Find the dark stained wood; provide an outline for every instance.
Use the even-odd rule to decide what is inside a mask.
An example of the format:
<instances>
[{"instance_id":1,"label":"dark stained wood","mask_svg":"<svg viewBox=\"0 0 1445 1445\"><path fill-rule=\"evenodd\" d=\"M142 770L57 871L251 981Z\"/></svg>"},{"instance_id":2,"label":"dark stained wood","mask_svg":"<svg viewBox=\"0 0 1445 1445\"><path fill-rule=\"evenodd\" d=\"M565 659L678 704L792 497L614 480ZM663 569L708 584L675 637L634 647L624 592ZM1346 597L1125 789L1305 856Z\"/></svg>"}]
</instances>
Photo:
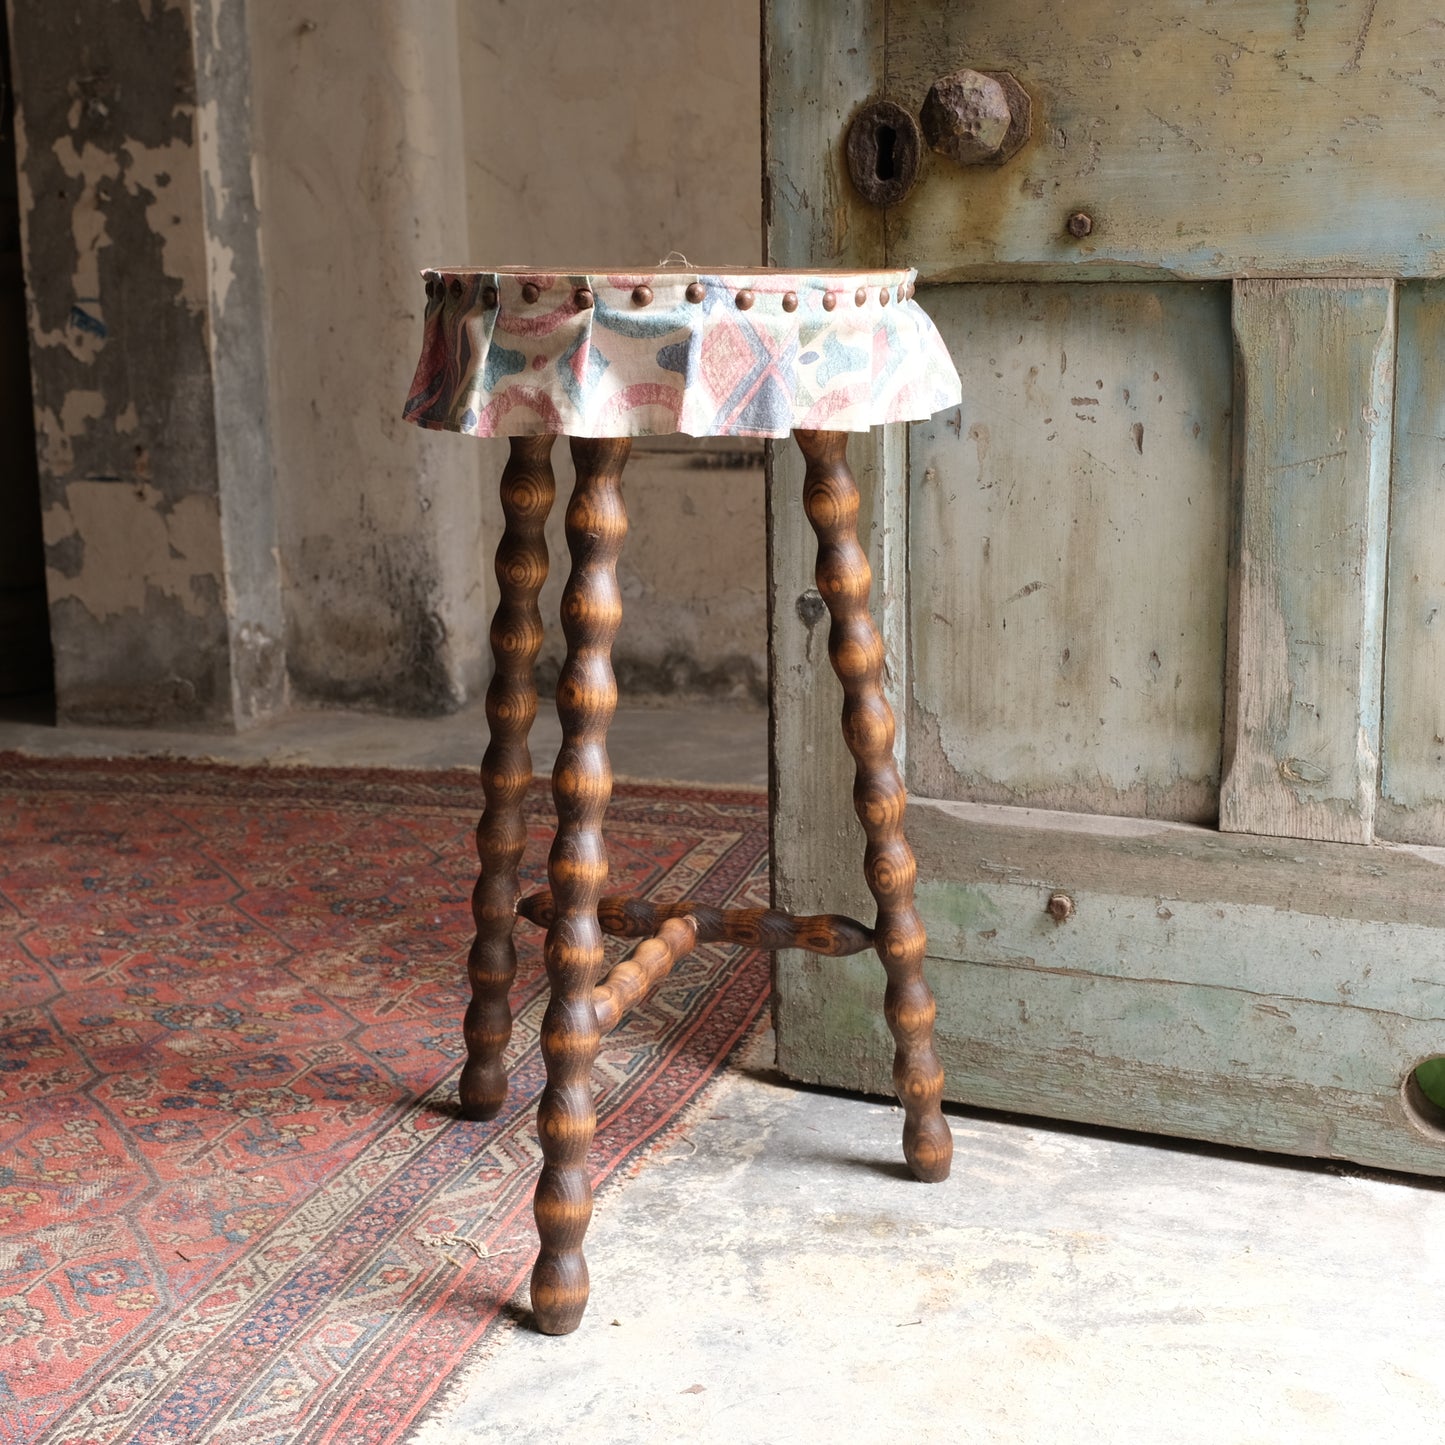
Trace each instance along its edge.
<instances>
[{"instance_id":1,"label":"dark stained wood","mask_svg":"<svg viewBox=\"0 0 1445 1445\"><path fill-rule=\"evenodd\" d=\"M604 981L593 989L593 1001L599 1029L602 1033L610 1032L633 1006L641 1001L668 976L677 961L691 951L697 940L696 922L690 915L668 919L655 937L649 937L611 970Z\"/></svg>"},{"instance_id":2,"label":"dark stained wood","mask_svg":"<svg viewBox=\"0 0 1445 1445\"><path fill-rule=\"evenodd\" d=\"M598 915L603 932L614 937L649 938L657 935L664 921L690 916L695 921L698 943L725 942L768 951L794 947L831 957L849 956L873 947L873 931L857 920L838 914L797 916L778 910L759 908L721 908L686 899L671 903L657 903L643 899L609 895L600 901ZM518 915L539 926L548 927L554 914L552 895L545 890L524 897L517 906Z\"/></svg>"},{"instance_id":3,"label":"dark stained wood","mask_svg":"<svg viewBox=\"0 0 1445 1445\"><path fill-rule=\"evenodd\" d=\"M846 463L844 433L799 433L807 466L804 504L819 542L816 582L831 615L830 658L843 686L843 734L856 764L854 803L867 838L863 871L879 912L874 929L841 914L799 916L768 908L721 908L685 900L669 903L601 896L608 872L601 824L612 789L605 739L618 699L610 652L622 614L615 568L628 525L619 481L631 444L628 439L572 439L577 481L566 516L572 566L561 607L568 652L556 689L563 740L552 775L557 828L548 862L548 889L518 901L518 868L526 840L520 807L532 774L526 739L537 708L534 668L543 632L536 601L548 568L543 529L554 495L550 437L516 438L501 484L506 525L495 563L502 593L491 631L495 667L486 702L491 736L481 771L486 805L476 833L481 872L472 900L477 933L468 961L473 993L465 1024L468 1055L461 1083L464 1110L471 1118L493 1118L505 1100L507 1083L501 1060L512 1029L507 997L516 969L513 931L519 914L547 929L544 951L550 994L540 1034L547 1081L537 1112L544 1162L533 1202L540 1244L530 1293L537 1325L546 1334L575 1331L586 1308L590 1284L582 1248L593 1205L586 1157L597 1126L590 1079L600 1040L699 942L721 941L762 949L796 948L838 957L876 948L888 976L884 1011L896 1044L893 1082L905 1109L904 1153L915 1175L929 1181L948 1176L953 1142L940 1110L943 1076L932 1042L934 1002L920 969L926 938L913 902L916 867L902 830L906 794L892 759L893 719L881 689L882 644L868 611L870 571L857 539L858 493ZM603 979L603 932L643 941Z\"/></svg>"},{"instance_id":4,"label":"dark stained wood","mask_svg":"<svg viewBox=\"0 0 1445 1445\"><path fill-rule=\"evenodd\" d=\"M597 1121L590 1080L600 1038L593 992L603 961L603 938L596 910L608 870L601 825L613 784L605 741L618 696L609 654L622 614L615 567L628 524L619 483L631 440L573 438L571 444L577 480L567 512L566 531L572 566L561 607L568 652L556 688L563 738L552 776L558 826L548 861L548 882L557 907L544 947L550 995L539 1038L548 1080L537 1111L544 1162L533 1202L541 1248L531 1276L531 1298L538 1327L547 1334L566 1334L579 1326L590 1287L581 1246L593 1207L586 1159Z\"/></svg>"},{"instance_id":5,"label":"dark stained wood","mask_svg":"<svg viewBox=\"0 0 1445 1445\"><path fill-rule=\"evenodd\" d=\"M860 495L846 461L846 433L799 430L795 435L806 461L804 505L818 540L816 585L830 612L829 654L844 693L842 720L844 737L856 763L854 805L867 839L863 871L879 910L873 940L887 975L884 1013L895 1042L893 1084L905 1111L903 1154L917 1178L933 1183L948 1177L953 1139L940 1110L944 1074L933 1045L935 1002L921 971L927 936L913 901L917 866L902 829L907 796L893 758L894 719L882 689L883 644L868 609L872 573L856 534Z\"/></svg>"},{"instance_id":6,"label":"dark stained wood","mask_svg":"<svg viewBox=\"0 0 1445 1445\"><path fill-rule=\"evenodd\" d=\"M549 567L543 529L554 499L555 484L550 462L553 436L514 438L500 484L505 525L494 563L501 593L490 631L494 670L485 699L490 739L480 768L485 806L475 834L481 871L471 899L476 931L467 962L472 994L463 1023L467 1054L460 1081L461 1110L468 1119L493 1119L505 1101L508 1083L502 1059L513 1027L508 996L517 965L513 941L519 865L526 839L521 805L533 775L527 737L538 706L533 669L544 635L537 599Z\"/></svg>"}]
</instances>

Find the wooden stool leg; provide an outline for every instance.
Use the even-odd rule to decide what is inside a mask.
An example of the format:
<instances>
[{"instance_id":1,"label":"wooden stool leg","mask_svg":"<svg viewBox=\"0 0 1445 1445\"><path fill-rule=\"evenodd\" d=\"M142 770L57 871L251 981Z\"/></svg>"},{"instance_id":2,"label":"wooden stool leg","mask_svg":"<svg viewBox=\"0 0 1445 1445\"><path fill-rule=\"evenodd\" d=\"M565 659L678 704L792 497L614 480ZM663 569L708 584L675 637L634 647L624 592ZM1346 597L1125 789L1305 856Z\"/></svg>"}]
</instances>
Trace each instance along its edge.
<instances>
[{"instance_id":1,"label":"wooden stool leg","mask_svg":"<svg viewBox=\"0 0 1445 1445\"><path fill-rule=\"evenodd\" d=\"M485 700L490 739L480 768L485 806L475 834L481 871L471 898L476 934L467 960L472 993L463 1024L467 1055L460 1079L461 1110L467 1119L492 1119L504 1105L508 1082L502 1059L512 1030L509 991L517 969L513 935L519 896L518 869L527 837L522 804L533 774L527 739L538 705L533 668L544 636L537 600L549 566L543 530L556 491L550 460L553 436L514 438L499 487L506 525L497 550L495 568L501 593L490 631L494 669Z\"/></svg>"},{"instance_id":2,"label":"wooden stool leg","mask_svg":"<svg viewBox=\"0 0 1445 1445\"><path fill-rule=\"evenodd\" d=\"M868 609L872 573L857 536L859 493L846 461L846 432L800 431L794 434L806 459L805 510L819 541L815 581L831 615L829 655L844 692L843 734L856 763L854 805L866 836L865 875L878 908L874 943L887 975L885 1014L896 1045L892 1082L905 1111L903 1154L916 1177L929 1183L944 1180L950 1171L953 1141L940 1107L944 1075L932 1043L936 1006L921 969L927 938L914 904L915 860L902 830L907 795L893 759L894 719L882 689L883 643Z\"/></svg>"},{"instance_id":3,"label":"wooden stool leg","mask_svg":"<svg viewBox=\"0 0 1445 1445\"><path fill-rule=\"evenodd\" d=\"M544 949L551 994L540 1033L548 1080L539 1105L538 1123L544 1163L533 1201L541 1247L531 1278L531 1297L538 1327L548 1334L567 1334L579 1325L588 1297L588 1274L581 1247L593 1206L586 1158L597 1122L590 1078L600 1039L592 992L603 964L603 937L596 912L608 869L601 825L613 784L605 740L618 697L609 654L622 614L615 566L628 525L619 482L631 443L624 439L573 439L576 484L565 519L572 567L561 605L568 652L558 683L557 702L564 737L552 777L558 824L547 872L555 910Z\"/></svg>"}]
</instances>

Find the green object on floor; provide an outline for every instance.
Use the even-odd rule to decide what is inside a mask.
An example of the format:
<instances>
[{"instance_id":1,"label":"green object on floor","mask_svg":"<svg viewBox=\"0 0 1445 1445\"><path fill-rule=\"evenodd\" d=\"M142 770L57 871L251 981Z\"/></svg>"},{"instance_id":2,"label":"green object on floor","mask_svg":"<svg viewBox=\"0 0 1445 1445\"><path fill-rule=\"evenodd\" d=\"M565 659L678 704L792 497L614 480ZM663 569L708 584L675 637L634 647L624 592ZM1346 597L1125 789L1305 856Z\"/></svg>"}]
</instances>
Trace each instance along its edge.
<instances>
[{"instance_id":1,"label":"green object on floor","mask_svg":"<svg viewBox=\"0 0 1445 1445\"><path fill-rule=\"evenodd\" d=\"M1445 1057L1435 1057L1419 1065L1415 1071L1415 1079L1424 1095L1434 1104L1445 1110Z\"/></svg>"}]
</instances>

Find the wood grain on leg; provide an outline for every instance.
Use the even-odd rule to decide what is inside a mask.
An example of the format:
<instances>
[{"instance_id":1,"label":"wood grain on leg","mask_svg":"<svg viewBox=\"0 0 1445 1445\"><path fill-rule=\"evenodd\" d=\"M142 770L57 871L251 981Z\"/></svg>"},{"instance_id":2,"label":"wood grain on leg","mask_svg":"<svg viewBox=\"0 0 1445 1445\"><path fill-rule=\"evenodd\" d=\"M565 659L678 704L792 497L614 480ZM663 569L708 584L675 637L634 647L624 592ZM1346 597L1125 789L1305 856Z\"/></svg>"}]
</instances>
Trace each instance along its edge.
<instances>
[{"instance_id":1,"label":"wood grain on leg","mask_svg":"<svg viewBox=\"0 0 1445 1445\"><path fill-rule=\"evenodd\" d=\"M495 1117L505 1102L508 1082L502 1058L513 1027L508 996L517 969L514 942L519 866L527 836L521 807L533 774L527 739L538 706L533 669L544 635L537 599L549 567L543 529L554 498L555 484L550 461L553 436L515 438L499 485L505 522L494 565L501 593L490 631L494 669L485 700L490 739L480 769L485 805L475 836L481 871L471 897L476 932L467 961L472 994L463 1023L467 1054L460 1081L461 1110L466 1118L483 1120Z\"/></svg>"},{"instance_id":2,"label":"wood grain on leg","mask_svg":"<svg viewBox=\"0 0 1445 1445\"><path fill-rule=\"evenodd\" d=\"M572 568L561 605L568 652L558 683L557 704L564 737L552 776L558 825L547 869L555 910L544 949L551 994L539 1040L548 1076L537 1114L544 1164L533 1201L541 1247L531 1278L531 1297L538 1327L548 1334L567 1334L580 1324L590 1285L581 1246L593 1207L586 1159L597 1121L590 1077L600 1038L593 993L603 962L603 937L596 912L608 871L601 824L612 788L605 738L618 698L609 654L622 614L615 567L627 526L619 479L631 445L628 439L572 439L577 478L566 519Z\"/></svg>"},{"instance_id":3,"label":"wood grain on leg","mask_svg":"<svg viewBox=\"0 0 1445 1445\"><path fill-rule=\"evenodd\" d=\"M633 1007L644 1001L669 974L677 962L693 949L697 941L697 924L691 916L670 919L663 923L658 934L645 940L625 958L619 962L592 991L600 1033L612 1031Z\"/></svg>"},{"instance_id":4,"label":"wood grain on leg","mask_svg":"<svg viewBox=\"0 0 1445 1445\"><path fill-rule=\"evenodd\" d=\"M844 737L857 765L854 789L855 807L866 836L865 876L879 910L873 940L887 975L884 1012L895 1042L894 1086L905 1112L904 1155L912 1171L921 1181L936 1182L948 1177L953 1138L940 1109L944 1073L933 1046L935 1003L922 972L927 937L913 900L917 866L902 829L907 796L893 758L894 719L882 689L883 644L869 611L871 571L857 536L859 493L846 461L846 433L801 430L795 434L806 461L804 506L819 543L815 582L830 612L829 655L844 692L842 719Z\"/></svg>"},{"instance_id":5,"label":"wood grain on leg","mask_svg":"<svg viewBox=\"0 0 1445 1445\"><path fill-rule=\"evenodd\" d=\"M778 910L759 908L722 908L686 898L666 903L621 896L605 896L600 901L598 915L604 934L641 939L655 936L667 920L692 917L696 930L696 943L725 942L762 950L802 948L819 955L837 957L852 955L873 947L872 929L845 915L794 915ZM518 916L544 928L549 925L555 911L551 894L544 890L524 897L517 906Z\"/></svg>"}]
</instances>

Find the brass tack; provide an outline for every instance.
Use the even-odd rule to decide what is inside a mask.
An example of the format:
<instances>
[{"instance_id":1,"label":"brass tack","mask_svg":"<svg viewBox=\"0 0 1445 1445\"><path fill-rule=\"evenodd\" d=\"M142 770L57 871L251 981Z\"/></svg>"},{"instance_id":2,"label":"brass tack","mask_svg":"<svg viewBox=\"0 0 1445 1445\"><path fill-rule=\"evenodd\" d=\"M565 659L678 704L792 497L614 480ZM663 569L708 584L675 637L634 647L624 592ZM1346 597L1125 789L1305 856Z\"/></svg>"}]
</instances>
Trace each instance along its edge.
<instances>
[{"instance_id":1,"label":"brass tack","mask_svg":"<svg viewBox=\"0 0 1445 1445\"><path fill-rule=\"evenodd\" d=\"M909 299L908 292L908 288L906 284L900 283L897 289L897 298L900 303L907 301Z\"/></svg>"},{"instance_id":2,"label":"brass tack","mask_svg":"<svg viewBox=\"0 0 1445 1445\"><path fill-rule=\"evenodd\" d=\"M498 293L496 287L488 286L483 289L482 298L483 304L485 308L490 309L496 307L498 300Z\"/></svg>"},{"instance_id":3,"label":"brass tack","mask_svg":"<svg viewBox=\"0 0 1445 1445\"><path fill-rule=\"evenodd\" d=\"M575 303L579 309L588 309L594 305L594 293L589 289L584 287L578 289L574 294Z\"/></svg>"},{"instance_id":4,"label":"brass tack","mask_svg":"<svg viewBox=\"0 0 1445 1445\"><path fill-rule=\"evenodd\" d=\"M463 284L459 278L454 278L450 284L450 291L453 298L460 297L463 291Z\"/></svg>"},{"instance_id":5,"label":"brass tack","mask_svg":"<svg viewBox=\"0 0 1445 1445\"><path fill-rule=\"evenodd\" d=\"M534 282L528 282L523 285L521 293L523 301L530 304L536 301L540 295L540 289Z\"/></svg>"},{"instance_id":6,"label":"brass tack","mask_svg":"<svg viewBox=\"0 0 1445 1445\"><path fill-rule=\"evenodd\" d=\"M693 282L688 285L685 292L686 298L690 303L697 304L704 300L706 293L705 287L700 282Z\"/></svg>"},{"instance_id":7,"label":"brass tack","mask_svg":"<svg viewBox=\"0 0 1445 1445\"><path fill-rule=\"evenodd\" d=\"M639 306L648 306L653 299L653 291L647 285L639 285L632 291L632 301Z\"/></svg>"},{"instance_id":8,"label":"brass tack","mask_svg":"<svg viewBox=\"0 0 1445 1445\"><path fill-rule=\"evenodd\" d=\"M855 304L860 307L865 304L867 297L867 291L865 287L860 286L855 293Z\"/></svg>"},{"instance_id":9,"label":"brass tack","mask_svg":"<svg viewBox=\"0 0 1445 1445\"><path fill-rule=\"evenodd\" d=\"M879 294L879 300L880 304L886 306L889 302L891 298L890 291L885 287L880 289Z\"/></svg>"},{"instance_id":10,"label":"brass tack","mask_svg":"<svg viewBox=\"0 0 1445 1445\"><path fill-rule=\"evenodd\" d=\"M822 303L824 309L831 312L837 306L837 297L836 293L832 291L827 291L824 296Z\"/></svg>"},{"instance_id":11,"label":"brass tack","mask_svg":"<svg viewBox=\"0 0 1445 1445\"><path fill-rule=\"evenodd\" d=\"M797 310L799 303L799 299L797 293L792 291L787 291L782 298L782 306L784 311L790 313Z\"/></svg>"},{"instance_id":12,"label":"brass tack","mask_svg":"<svg viewBox=\"0 0 1445 1445\"><path fill-rule=\"evenodd\" d=\"M748 310L753 306L755 298L753 291L746 289L738 290L736 297L736 304L738 309L743 310Z\"/></svg>"}]
</instances>

